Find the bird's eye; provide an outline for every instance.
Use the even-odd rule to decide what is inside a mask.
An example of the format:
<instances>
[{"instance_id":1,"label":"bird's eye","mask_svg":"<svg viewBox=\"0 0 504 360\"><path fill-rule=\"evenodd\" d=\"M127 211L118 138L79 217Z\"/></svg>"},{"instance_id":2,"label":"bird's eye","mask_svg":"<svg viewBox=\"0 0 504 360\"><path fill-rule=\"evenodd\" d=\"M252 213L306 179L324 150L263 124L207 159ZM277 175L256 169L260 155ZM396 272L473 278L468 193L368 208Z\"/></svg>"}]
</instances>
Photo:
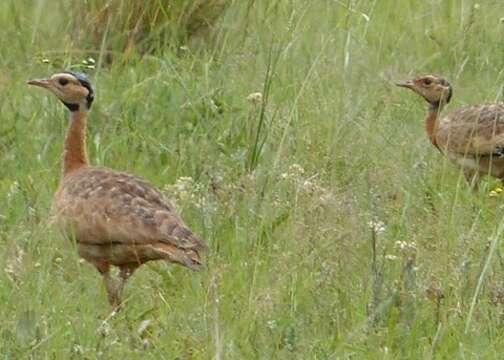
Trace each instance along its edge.
<instances>
[{"instance_id":1,"label":"bird's eye","mask_svg":"<svg viewBox=\"0 0 504 360\"><path fill-rule=\"evenodd\" d=\"M60 78L58 82L59 82L60 85L64 86L69 83L68 79L64 78Z\"/></svg>"},{"instance_id":2,"label":"bird's eye","mask_svg":"<svg viewBox=\"0 0 504 360\"><path fill-rule=\"evenodd\" d=\"M430 85L432 82L432 80L428 78L427 78L423 80L424 85Z\"/></svg>"}]
</instances>

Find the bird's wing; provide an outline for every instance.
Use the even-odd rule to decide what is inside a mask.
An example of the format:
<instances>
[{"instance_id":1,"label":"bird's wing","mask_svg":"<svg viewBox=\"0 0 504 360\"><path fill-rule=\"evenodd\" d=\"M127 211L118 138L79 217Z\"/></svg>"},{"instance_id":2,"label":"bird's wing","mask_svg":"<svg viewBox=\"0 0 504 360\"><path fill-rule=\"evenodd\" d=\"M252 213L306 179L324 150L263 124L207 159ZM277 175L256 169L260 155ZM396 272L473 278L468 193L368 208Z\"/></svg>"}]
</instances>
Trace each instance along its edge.
<instances>
[{"instance_id":1,"label":"bird's wing","mask_svg":"<svg viewBox=\"0 0 504 360\"><path fill-rule=\"evenodd\" d=\"M205 250L206 246L184 223L170 202L165 199L160 191L143 179L126 173L100 168L89 168L69 177L63 184L55 199L56 210L73 228L77 241L84 243L96 244L111 243L136 244L146 244L163 242L185 250Z\"/></svg>"},{"instance_id":2,"label":"bird's wing","mask_svg":"<svg viewBox=\"0 0 504 360\"><path fill-rule=\"evenodd\" d=\"M467 155L488 156L492 155L501 156L504 152L504 103L497 103L485 105L467 107L449 114L440 121L439 127L436 136L436 140L439 146L451 152Z\"/></svg>"}]
</instances>

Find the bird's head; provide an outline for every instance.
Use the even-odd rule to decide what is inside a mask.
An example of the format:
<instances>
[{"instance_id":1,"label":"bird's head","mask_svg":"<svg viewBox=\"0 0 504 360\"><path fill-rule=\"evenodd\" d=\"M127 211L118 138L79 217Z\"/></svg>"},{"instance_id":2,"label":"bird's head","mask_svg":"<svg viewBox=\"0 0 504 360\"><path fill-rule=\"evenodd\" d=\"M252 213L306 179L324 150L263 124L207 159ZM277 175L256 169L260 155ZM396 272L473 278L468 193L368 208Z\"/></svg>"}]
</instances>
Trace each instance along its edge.
<instances>
[{"instance_id":1,"label":"bird's head","mask_svg":"<svg viewBox=\"0 0 504 360\"><path fill-rule=\"evenodd\" d=\"M453 93L451 85L444 79L433 75L426 75L410 80L396 83L397 86L407 88L412 90L423 97L426 101L430 103L432 107L437 108L441 105L441 106L450 102Z\"/></svg>"},{"instance_id":2,"label":"bird's head","mask_svg":"<svg viewBox=\"0 0 504 360\"><path fill-rule=\"evenodd\" d=\"M27 82L30 85L38 86L47 89L60 99L70 111L89 110L94 99L94 90L89 80L85 74L76 72L61 72L44 79L34 79Z\"/></svg>"}]
</instances>

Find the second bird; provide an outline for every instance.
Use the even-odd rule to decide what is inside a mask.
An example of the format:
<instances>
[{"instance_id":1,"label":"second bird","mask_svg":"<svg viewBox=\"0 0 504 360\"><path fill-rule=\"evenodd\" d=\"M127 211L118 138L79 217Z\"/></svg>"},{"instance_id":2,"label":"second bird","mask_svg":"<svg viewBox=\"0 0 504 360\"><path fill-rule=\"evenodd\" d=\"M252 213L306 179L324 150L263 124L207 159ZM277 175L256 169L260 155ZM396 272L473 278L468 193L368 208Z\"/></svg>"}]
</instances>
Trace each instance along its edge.
<instances>
[{"instance_id":1,"label":"second bird","mask_svg":"<svg viewBox=\"0 0 504 360\"><path fill-rule=\"evenodd\" d=\"M453 93L452 86L444 79L432 75L428 75L395 84L401 87L407 88L412 90L424 98L430 104L425 124L427 134L432 144L450 159L461 167L467 180L471 186L477 188L481 177L485 175L490 175L504 181L504 103L485 104L463 107L446 115L441 115L444 106L450 102Z\"/></svg>"},{"instance_id":2,"label":"second bird","mask_svg":"<svg viewBox=\"0 0 504 360\"><path fill-rule=\"evenodd\" d=\"M205 244L189 230L172 206L155 187L139 177L105 168L94 167L89 164L86 149L86 128L87 116L94 99L94 91L87 77L80 73L65 72L56 74L46 79L29 80L28 84L44 88L56 95L70 111L70 121L64 144L63 163L63 172L60 184L53 201L53 210L58 221L69 235L75 238L80 256L94 265L104 277L110 304L117 308L121 303L122 291L126 281L139 266L148 261L155 260L164 260L180 264L194 270L201 269L200 252L207 248ZM110 266L120 267L120 278L118 284L110 277Z\"/></svg>"}]
</instances>

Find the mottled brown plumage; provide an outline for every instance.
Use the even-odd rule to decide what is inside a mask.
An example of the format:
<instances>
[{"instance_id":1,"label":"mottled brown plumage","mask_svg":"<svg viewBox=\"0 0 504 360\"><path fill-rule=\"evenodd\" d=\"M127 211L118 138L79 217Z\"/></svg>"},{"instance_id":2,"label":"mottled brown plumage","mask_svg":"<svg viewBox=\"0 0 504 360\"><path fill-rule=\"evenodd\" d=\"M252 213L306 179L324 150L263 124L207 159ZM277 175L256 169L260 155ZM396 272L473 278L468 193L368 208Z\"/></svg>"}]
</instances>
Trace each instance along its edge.
<instances>
[{"instance_id":1,"label":"mottled brown plumage","mask_svg":"<svg viewBox=\"0 0 504 360\"><path fill-rule=\"evenodd\" d=\"M153 260L165 260L183 265L193 270L198 270L202 267L200 252L206 250L206 245L188 229L173 207L154 186L139 177L105 168L93 167L89 165L86 150L86 128L87 114L95 97L90 82L80 73L60 73L43 80L30 80L29 84L43 87L54 93L71 110L71 119L64 146L63 165L63 175L53 202L53 210L55 218L66 234L74 238L77 243L79 255L94 265L104 277L110 303L116 308L120 305L122 292L125 282L138 266ZM120 281L116 284L109 276L110 266L120 267Z\"/></svg>"},{"instance_id":2,"label":"mottled brown plumage","mask_svg":"<svg viewBox=\"0 0 504 360\"><path fill-rule=\"evenodd\" d=\"M426 130L431 143L447 156L451 160L461 167L469 183L477 188L481 176L490 175L502 180L504 179L504 103L487 104L464 107L441 117L441 112L452 96L452 87L446 80L432 75L426 75L396 85L410 89L420 95L430 104L426 121Z\"/></svg>"}]
</instances>

